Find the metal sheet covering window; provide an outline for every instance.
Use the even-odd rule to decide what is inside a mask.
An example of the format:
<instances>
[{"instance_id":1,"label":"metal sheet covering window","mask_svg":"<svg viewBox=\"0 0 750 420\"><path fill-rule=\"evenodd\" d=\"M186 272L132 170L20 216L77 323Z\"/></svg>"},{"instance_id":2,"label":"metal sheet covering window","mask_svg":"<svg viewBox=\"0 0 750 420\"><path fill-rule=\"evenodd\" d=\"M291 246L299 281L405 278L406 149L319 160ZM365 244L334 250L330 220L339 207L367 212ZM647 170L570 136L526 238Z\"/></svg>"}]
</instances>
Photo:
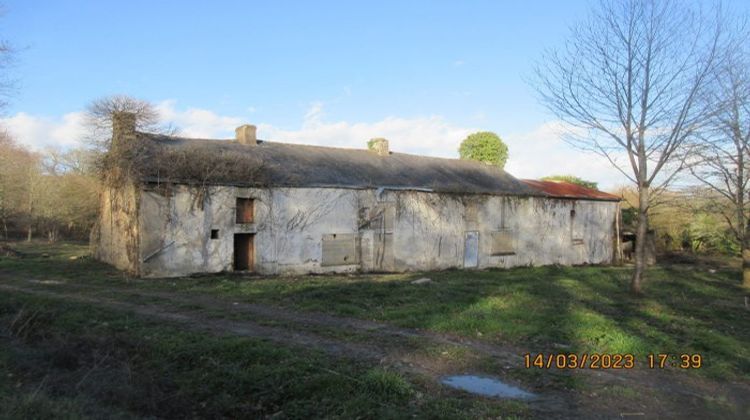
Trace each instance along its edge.
<instances>
[{"instance_id":1,"label":"metal sheet covering window","mask_svg":"<svg viewBox=\"0 0 750 420\"><path fill-rule=\"evenodd\" d=\"M576 214L576 210L572 209L570 212L570 229L571 241L572 245L584 245L584 229L583 222L581 216Z\"/></svg>"},{"instance_id":2,"label":"metal sheet covering window","mask_svg":"<svg viewBox=\"0 0 750 420\"><path fill-rule=\"evenodd\" d=\"M359 238L357 234L328 234L323 236L322 241L322 257L321 266L351 265L359 263Z\"/></svg>"},{"instance_id":3,"label":"metal sheet covering window","mask_svg":"<svg viewBox=\"0 0 750 420\"><path fill-rule=\"evenodd\" d=\"M514 236L512 231L508 229L503 230L495 231L490 233L491 237L491 247L490 254L494 256L516 255L515 249Z\"/></svg>"}]
</instances>

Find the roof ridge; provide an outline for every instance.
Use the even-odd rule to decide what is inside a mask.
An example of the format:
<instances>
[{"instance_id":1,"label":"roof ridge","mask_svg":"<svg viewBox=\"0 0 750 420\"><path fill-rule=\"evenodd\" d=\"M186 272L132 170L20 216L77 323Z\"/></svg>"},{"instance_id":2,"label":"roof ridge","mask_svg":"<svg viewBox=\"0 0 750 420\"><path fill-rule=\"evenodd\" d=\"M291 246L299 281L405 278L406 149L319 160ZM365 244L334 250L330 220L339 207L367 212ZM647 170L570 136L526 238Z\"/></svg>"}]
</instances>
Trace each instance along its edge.
<instances>
[{"instance_id":1,"label":"roof ridge","mask_svg":"<svg viewBox=\"0 0 750 420\"><path fill-rule=\"evenodd\" d=\"M382 156L365 149L359 149L264 140L253 146L240 144L233 139L209 139L139 132L139 136L155 149L167 152L182 151L188 154L179 156L180 167L169 166L170 156L154 153L145 155L145 176L158 176L165 174L175 180L190 181L196 169L206 165L221 165L226 168L218 172L212 183L221 184L252 184L272 186L295 186L299 187L323 185L347 188L367 186L373 188L388 186L419 189L429 188L437 192L463 192L467 194L483 193L501 195L546 196L544 192L526 185L500 167L475 161L393 152L387 156ZM191 162L191 156L201 162Z\"/></svg>"},{"instance_id":2,"label":"roof ridge","mask_svg":"<svg viewBox=\"0 0 750 420\"><path fill-rule=\"evenodd\" d=\"M257 138L258 145L264 144L297 147L313 148L372 153L369 149L323 145L308 144L302 143L293 143ZM482 165L493 169L497 169L507 174L504 168L478 161L458 158L438 156L424 155L403 152L391 151L389 155L398 155L429 159L435 159L460 162L470 164ZM157 133L137 132L139 134L167 139L185 141L225 142L236 143L236 140L232 138L210 138L194 137L176 136Z\"/></svg>"}]
</instances>

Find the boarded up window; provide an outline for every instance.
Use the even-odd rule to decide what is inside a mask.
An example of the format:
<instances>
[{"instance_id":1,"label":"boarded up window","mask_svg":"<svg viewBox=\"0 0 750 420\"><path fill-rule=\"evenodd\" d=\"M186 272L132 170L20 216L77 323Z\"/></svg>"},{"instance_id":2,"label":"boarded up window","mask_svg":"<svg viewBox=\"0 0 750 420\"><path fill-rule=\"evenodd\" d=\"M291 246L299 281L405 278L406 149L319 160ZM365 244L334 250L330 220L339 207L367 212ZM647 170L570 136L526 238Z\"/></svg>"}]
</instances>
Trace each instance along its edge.
<instances>
[{"instance_id":1,"label":"boarded up window","mask_svg":"<svg viewBox=\"0 0 750 420\"><path fill-rule=\"evenodd\" d=\"M511 230L502 230L500 231L491 232L491 249L490 251L492 256L515 255L514 237Z\"/></svg>"},{"instance_id":2,"label":"boarded up window","mask_svg":"<svg viewBox=\"0 0 750 420\"><path fill-rule=\"evenodd\" d=\"M253 223L254 219L254 200L250 198L236 198L236 223L240 224Z\"/></svg>"},{"instance_id":3,"label":"boarded up window","mask_svg":"<svg viewBox=\"0 0 750 420\"><path fill-rule=\"evenodd\" d=\"M472 225L478 223L478 203L474 200L466 202L465 207L465 220L467 224Z\"/></svg>"},{"instance_id":4,"label":"boarded up window","mask_svg":"<svg viewBox=\"0 0 750 420\"><path fill-rule=\"evenodd\" d=\"M351 265L359 263L358 252L359 239L357 234L329 234L322 237L322 257L321 266Z\"/></svg>"},{"instance_id":5,"label":"boarded up window","mask_svg":"<svg viewBox=\"0 0 750 420\"><path fill-rule=\"evenodd\" d=\"M584 243L583 236L584 238L584 227L580 216L576 214L576 210L574 209L570 211L570 219L571 239L572 245L583 245Z\"/></svg>"}]
</instances>

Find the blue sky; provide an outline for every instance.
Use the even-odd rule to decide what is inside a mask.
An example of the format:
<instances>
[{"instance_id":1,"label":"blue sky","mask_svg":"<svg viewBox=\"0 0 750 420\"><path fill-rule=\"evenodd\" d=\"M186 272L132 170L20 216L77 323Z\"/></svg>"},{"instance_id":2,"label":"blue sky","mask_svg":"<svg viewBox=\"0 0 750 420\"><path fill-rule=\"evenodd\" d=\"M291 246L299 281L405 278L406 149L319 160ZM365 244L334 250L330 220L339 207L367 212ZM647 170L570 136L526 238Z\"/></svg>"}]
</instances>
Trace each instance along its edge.
<instances>
[{"instance_id":1,"label":"blue sky","mask_svg":"<svg viewBox=\"0 0 750 420\"><path fill-rule=\"evenodd\" d=\"M361 148L369 136L389 135L393 150L449 157L454 156L462 135L476 129L495 131L509 142L511 156L508 169L525 178L573 170L612 186L622 181L603 164L580 165L593 159L561 143L554 130L555 120L537 101L533 89L523 80L545 48L558 46L568 33L568 27L587 13L589 1L409 1L347 2L317 1L232 2L210 1L24 1L5 1L5 15L0 24L0 35L19 49L12 73L20 81L3 119L20 142L36 147L77 145L80 135L80 111L94 98L118 92L153 101L186 135L229 136L236 123L258 123L261 138Z\"/></svg>"}]
</instances>

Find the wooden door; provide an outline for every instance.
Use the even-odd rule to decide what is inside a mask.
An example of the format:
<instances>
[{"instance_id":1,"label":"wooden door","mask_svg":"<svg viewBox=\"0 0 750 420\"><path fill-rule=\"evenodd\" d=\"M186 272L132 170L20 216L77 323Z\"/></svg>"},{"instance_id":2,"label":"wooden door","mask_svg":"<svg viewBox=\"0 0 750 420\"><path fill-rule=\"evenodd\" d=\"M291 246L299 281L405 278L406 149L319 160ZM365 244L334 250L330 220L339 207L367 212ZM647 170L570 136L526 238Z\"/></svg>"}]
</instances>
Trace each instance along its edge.
<instances>
[{"instance_id":1,"label":"wooden door","mask_svg":"<svg viewBox=\"0 0 750 420\"><path fill-rule=\"evenodd\" d=\"M234 234L234 271L254 271L254 234Z\"/></svg>"}]
</instances>

